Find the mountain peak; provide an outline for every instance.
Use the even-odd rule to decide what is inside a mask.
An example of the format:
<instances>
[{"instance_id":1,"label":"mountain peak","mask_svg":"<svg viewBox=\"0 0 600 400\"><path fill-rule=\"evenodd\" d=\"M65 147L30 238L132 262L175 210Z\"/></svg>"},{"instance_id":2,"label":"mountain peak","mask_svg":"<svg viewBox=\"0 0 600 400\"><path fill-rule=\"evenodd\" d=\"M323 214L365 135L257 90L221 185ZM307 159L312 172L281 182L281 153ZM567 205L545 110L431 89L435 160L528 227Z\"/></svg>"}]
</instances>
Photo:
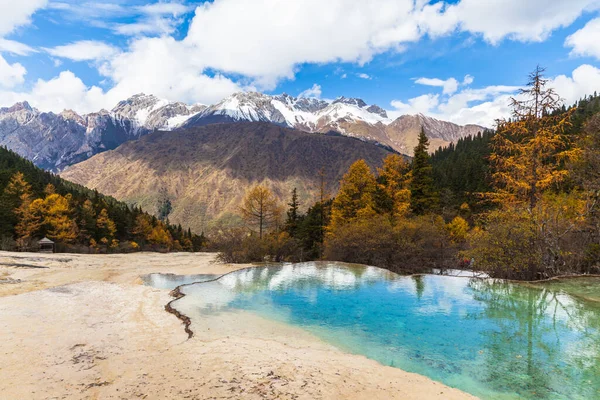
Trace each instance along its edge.
<instances>
[{"instance_id":1,"label":"mountain peak","mask_svg":"<svg viewBox=\"0 0 600 400\"><path fill-rule=\"evenodd\" d=\"M373 113L379 115L384 118L388 118L387 112L382 108L376 105L372 105L367 108L367 110L368 112Z\"/></svg>"},{"instance_id":2,"label":"mountain peak","mask_svg":"<svg viewBox=\"0 0 600 400\"><path fill-rule=\"evenodd\" d=\"M18 102L13 105L14 106L0 108L0 112L7 113L11 113L21 111L30 111L28 112L34 111L34 110L27 101L22 101L24 102Z\"/></svg>"},{"instance_id":3,"label":"mountain peak","mask_svg":"<svg viewBox=\"0 0 600 400\"><path fill-rule=\"evenodd\" d=\"M334 100L332 104L339 104L337 103L352 105L362 108L366 107L367 105L362 99L356 98L347 98L343 96L341 96Z\"/></svg>"}]
</instances>

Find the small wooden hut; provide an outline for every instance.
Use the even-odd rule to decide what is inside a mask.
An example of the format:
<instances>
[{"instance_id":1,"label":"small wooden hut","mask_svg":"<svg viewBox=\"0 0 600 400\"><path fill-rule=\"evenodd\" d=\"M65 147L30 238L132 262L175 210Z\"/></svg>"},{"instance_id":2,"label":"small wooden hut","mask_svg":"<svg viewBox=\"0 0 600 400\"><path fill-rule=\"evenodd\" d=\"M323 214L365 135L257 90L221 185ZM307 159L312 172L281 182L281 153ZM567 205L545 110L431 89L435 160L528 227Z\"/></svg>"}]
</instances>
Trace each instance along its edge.
<instances>
[{"instance_id":1,"label":"small wooden hut","mask_svg":"<svg viewBox=\"0 0 600 400\"><path fill-rule=\"evenodd\" d=\"M55 247L55 246L54 242L49 239L45 237L43 239L39 241L39 251L45 253L54 253Z\"/></svg>"}]
</instances>

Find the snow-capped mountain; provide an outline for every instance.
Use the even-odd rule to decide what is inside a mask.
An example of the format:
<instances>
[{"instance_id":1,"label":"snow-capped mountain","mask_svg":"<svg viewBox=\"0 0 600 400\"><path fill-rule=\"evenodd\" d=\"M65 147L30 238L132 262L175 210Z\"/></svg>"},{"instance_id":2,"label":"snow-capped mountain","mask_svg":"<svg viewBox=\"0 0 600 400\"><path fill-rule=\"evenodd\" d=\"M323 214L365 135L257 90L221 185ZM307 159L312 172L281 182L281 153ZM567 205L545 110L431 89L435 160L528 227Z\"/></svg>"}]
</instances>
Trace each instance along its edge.
<instances>
[{"instance_id":1,"label":"snow-capped mountain","mask_svg":"<svg viewBox=\"0 0 600 400\"><path fill-rule=\"evenodd\" d=\"M154 130L171 130L176 128L192 116L204 110L207 106L199 105L189 106L183 103L169 102L150 95L139 94L121 102L110 111L104 110L84 115L80 115L71 110L66 110L58 114L42 112L32 107L26 102L18 103L8 108L0 108L0 144L31 160L38 166L53 171L59 171L67 166L84 160L102 151L113 149L127 141L136 139Z\"/></svg>"},{"instance_id":2,"label":"snow-capped mountain","mask_svg":"<svg viewBox=\"0 0 600 400\"><path fill-rule=\"evenodd\" d=\"M204 105L198 104L191 106L181 102L170 102L167 100L161 99L153 95L137 94L126 100L121 101L111 110L114 114L122 116L135 122L137 126L152 130L171 130L176 128L191 117L208 108Z\"/></svg>"},{"instance_id":3,"label":"snow-capped mountain","mask_svg":"<svg viewBox=\"0 0 600 400\"><path fill-rule=\"evenodd\" d=\"M216 123L247 121L258 122L269 122L310 132L324 132L335 130L345 133L339 122L361 122L372 124L382 123L387 124L391 122L384 110L377 106L369 106L362 100L358 99L341 97L330 103L319 99L309 98L297 98L286 94L275 96L271 96L254 92L235 93L215 105L208 107L203 111L186 121L181 127L199 126Z\"/></svg>"},{"instance_id":4,"label":"snow-capped mountain","mask_svg":"<svg viewBox=\"0 0 600 400\"><path fill-rule=\"evenodd\" d=\"M0 108L0 144L31 160L38 166L54 171L59 171L70 165L84 160L102 151L113 149L127 141L137 139L146 134L156 130L168 131L217 123L244 122L266 122L307 132L318 133L338 132L343 135L386 145L401 153L412 154L420 129L424 128L431 141L431 150L456 141L462 137L482 131L482 127L472 125L462 126L420 115L414 116L403 116L393 121L380 106L366 104L362 99L341 97L331 102L313 98L295 97L285 94L274 96L252 92L234 94L213 105L207 106L199 104L193 105L161 99L153 95L138 94L120 102L111 111L103 110L82 116L71 110L66 110L58 114L41 112L24 101L8 108Z\"/></svg>"},{"instance_id":5,"label":"snow-capped mountain","mask_svg":"<svg viewBox=\"0 0 600 400\"><path fill-rule=\"evenodd\" d=\"M101 151L114 148L126 141L138 138L148 131L136 126L131 120L104 110L99 112L81 116L69 109L59 114L41 112L31 106L26 102L21 102L9 108L0 108L0 144L31 160L37 165L48 170L57 171L67 166L86 159Z\"/></svg>"}]
</instances>

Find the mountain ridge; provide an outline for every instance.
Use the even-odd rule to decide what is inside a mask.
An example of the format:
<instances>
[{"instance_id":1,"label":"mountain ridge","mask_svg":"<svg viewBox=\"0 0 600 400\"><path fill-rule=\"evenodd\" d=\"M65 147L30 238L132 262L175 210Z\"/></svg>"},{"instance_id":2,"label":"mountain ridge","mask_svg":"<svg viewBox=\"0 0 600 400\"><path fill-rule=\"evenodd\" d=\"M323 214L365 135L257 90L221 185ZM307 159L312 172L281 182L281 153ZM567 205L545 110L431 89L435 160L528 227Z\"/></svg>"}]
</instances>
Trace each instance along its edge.
<instances>
[{"instance_id":1,"label":"mountain ridge","mask_svg":"<svg viewBox=\"0 0 600 400\"><path fill-rule=\"evenodd\" d=\"M64 110L58 114L38 110L25 101L9 107L0 108L0 144L35 162L38 166L53 171L60 171L68 166L87 159L98 153L115 148L127 141L135 140L156 130L168 131L218 123L247 122L266 122L311 133L327 133L332 131L366 141L380 143L404 154L411 154L421 127L424 128L432 143L431 150L452 143L465 136L475 134L485 128L474 125L461 126L422 115L400 117L394 120L390 119L384 109L376 105L369 105L361 99L340 97L330 102L316 98L296 97L284 94L273 96L255 92L238 92L213 105L194 104L190 105L180 102L174 102L141 93L119 102L113 109L80 115L72 110Z\"/></svg>"}]
</instances>

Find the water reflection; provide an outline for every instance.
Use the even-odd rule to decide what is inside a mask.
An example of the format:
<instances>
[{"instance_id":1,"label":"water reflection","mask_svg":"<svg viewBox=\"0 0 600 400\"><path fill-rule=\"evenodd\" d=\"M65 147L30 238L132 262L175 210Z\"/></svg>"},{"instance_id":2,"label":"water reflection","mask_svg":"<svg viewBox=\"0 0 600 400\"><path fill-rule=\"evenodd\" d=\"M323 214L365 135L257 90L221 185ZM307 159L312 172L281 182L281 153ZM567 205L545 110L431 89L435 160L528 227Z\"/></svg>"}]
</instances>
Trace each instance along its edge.
<instances>
[{"instance_id":1,"label":"water reflection","mask_svg":"<svg viewBox=\"0 0 600 400\"><path fill-rule=\"evenodd\" d=\"M208 313L248 310L265 317L300 326L348 351L365 355L386 364L425 375L484 398L571 399L600 398L600 303L587 300L578 293L570 294L569 288L585 287L587 291L600 290L600 281L581 280L578 284L571 280L567 286L555 284L530 286L487 280L432 275L404 277L376 268L336 263L308 263L250 269L229 274L215 281L183 287L186 296L173 304L177 309L194 319Z\"/></svg>"},{"instance_id":2,"label":"water reflection","mask_svg":"<svg viewBox=\"0 0 600 400\"><path fill-rule=\"evenodd\" d=\"M155 273L141 276L144 285L151 286L160 289L166 289L171 290L181 285L212 280L217 279L220 275L205 274L189 275L163 274L159 273Z\"/></svg>"}]
</instances>

